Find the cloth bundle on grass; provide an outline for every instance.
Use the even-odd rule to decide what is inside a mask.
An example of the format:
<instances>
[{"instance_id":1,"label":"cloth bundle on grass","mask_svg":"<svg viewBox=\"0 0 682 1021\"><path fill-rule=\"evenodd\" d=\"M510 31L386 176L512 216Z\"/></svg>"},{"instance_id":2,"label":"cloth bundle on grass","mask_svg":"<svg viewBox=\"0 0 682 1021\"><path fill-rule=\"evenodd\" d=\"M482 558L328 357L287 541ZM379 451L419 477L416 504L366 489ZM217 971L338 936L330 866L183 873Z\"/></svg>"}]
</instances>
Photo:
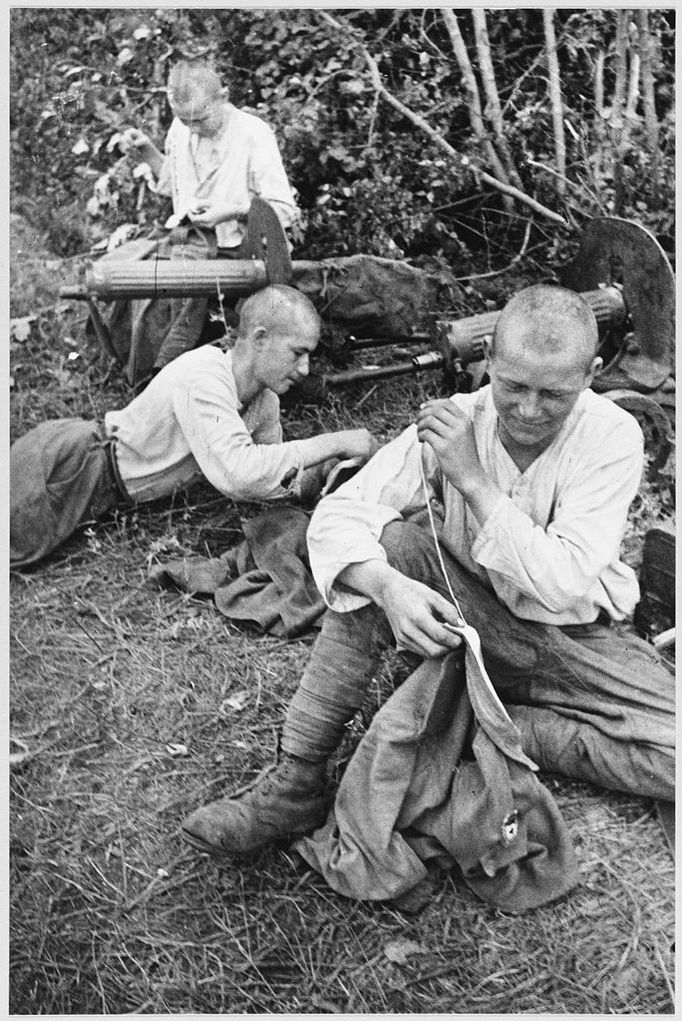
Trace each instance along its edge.
<instances>
[{"instance_id":1,"label":"cloth bundle on grass","mask_svg":"<svg viewBox=\"0 0 682 1021\"><path fill-rule=\"evenodd\" d=\"M438 660L425 660L378 712L347 767L327 822L313 834L296 841L295 850L339 893L360 900L401 900L428 878L430 866L448 869L458 866L466 883L485 901L508 912L522 912L560 897L577 884L580 875L566 826L551 795L536 778L536 767L521 750L518 732L491 687L483 679L475 657L467 647L465 670L458 651Z\"/></svg>"},{"instance_id":2,"label":"cloth bundle on grass","mask_svg":"<svg viewBox=\"0 0 682 1021\"><path fill-rule=\"evenodd\" d=\"M283 507L273 509L243 522L244 541L218 558L184 557L154 567L150 573L151 579L160 586L172 584L188 592L212 595L217 608L230 619L255 623L265 632L277 636L294 637L317 625L325 606L311 575L305 538L310 517L298 508Z\"/></svg>"}]
</instances>

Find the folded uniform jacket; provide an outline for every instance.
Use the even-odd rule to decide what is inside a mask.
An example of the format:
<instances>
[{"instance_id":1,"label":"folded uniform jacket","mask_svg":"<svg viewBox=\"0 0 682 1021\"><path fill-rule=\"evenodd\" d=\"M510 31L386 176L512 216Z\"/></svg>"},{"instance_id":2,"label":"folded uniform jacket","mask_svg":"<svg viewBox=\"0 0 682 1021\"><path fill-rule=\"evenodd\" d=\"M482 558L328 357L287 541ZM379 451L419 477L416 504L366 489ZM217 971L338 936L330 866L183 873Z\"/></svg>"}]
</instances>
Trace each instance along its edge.
<instances>
[{"instance_id":1,"label":"folded uniform jacket","mask_svg":"<svg viewBox=\"0 0 682 1021\"><path fill-rule=\"evenodd\" d=\"M298 508L280 507L243 522L244 542L218 558L184 557L153 568L149 576L159 585L173 584L188 592L213 595L217 608L230 619L254 622L266 632L278 636L293 637L318 624L325 606L313 580L310 570L305 537L309 521L308 515Z\"/></svg>"},{"instance_id":2,"label":"folded uniform jacket","mask_svg":"<svg viewBox=\"0 0 682 1021\"><path fill-rule=\"evenodd\" d=\"M482 677L477 658L467 644L465 671L459 651L439 660L425 660L380 709L348 765L327 822L312 835L297 840L295 847L338 893L361 900L392 900L404 897L426 878L431 863L447 869L458 866L466 882L482 899L503 910L518 913L558 898L576 885L580 876L567 828L552 797L537 779L534 764L522 753L518 733L486 677Z\"/></svg>"}]
</instances>

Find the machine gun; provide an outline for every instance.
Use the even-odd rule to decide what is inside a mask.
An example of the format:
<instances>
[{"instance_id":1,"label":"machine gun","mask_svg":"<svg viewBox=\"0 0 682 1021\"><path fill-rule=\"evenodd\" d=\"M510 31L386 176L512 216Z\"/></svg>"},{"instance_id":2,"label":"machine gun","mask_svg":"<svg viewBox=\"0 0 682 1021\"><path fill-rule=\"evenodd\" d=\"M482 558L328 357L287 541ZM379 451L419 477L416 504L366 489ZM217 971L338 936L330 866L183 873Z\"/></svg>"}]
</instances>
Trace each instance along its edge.
<instances>
[{"instance_id":1,"label":"machine gun","mask_svg":"<svg viewBox=\"0 0 682 1021\"><path fill-rule=\"evenodd\" d=\"M558 274L562 284L580 293L594 311L600 329L602 366L591 386L647 421L654 434L652 469L656 470L666 461L669 450L669 425L665 409L674 407L674 318L675 284L670 262L652 234L636 223L618 218L598 217L587 222L574 261ZM97 335L106 352L117 357L94 299L153 298L198 295L245 296L271 283L288 283L303 290L314 300L325 289L326 315L334 321L335 299L327 275L316 262L291 260L285 236L275 212L263 199L255 198L250 209L247 230L251 257L240 260L156 260L141 261L101 260L86 271L84 282L60 289L61 296L88 300ZM441 369L452 389L476 389L482 378L483 340L491 335L500 312L495 311L454 320L436 320L433 329L348 340L345 349L347 354L394 344L428 347L406 360L383 366L360 367L326 374L318 378L318 393L348 383Z\"/></svg>"}]
</instances>

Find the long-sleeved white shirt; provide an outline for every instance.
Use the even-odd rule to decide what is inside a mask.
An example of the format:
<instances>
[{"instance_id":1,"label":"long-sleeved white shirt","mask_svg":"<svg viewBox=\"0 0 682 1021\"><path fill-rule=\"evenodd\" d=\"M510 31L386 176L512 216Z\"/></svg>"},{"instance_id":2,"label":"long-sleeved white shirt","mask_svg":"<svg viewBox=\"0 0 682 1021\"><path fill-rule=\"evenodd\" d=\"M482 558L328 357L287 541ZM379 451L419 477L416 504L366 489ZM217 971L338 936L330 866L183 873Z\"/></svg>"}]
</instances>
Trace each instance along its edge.
<instances>
[{"instance_id":1,"label":"long-sleeved white shirt","mask_svg":"<svg viewBox=\"0 0 682 1021\"><path fill-rule=\"evenodd\" d=\"M227 103L225 107L225 119L222 131L215 138L200 138L177 118L173 120L166 138L164 159L156 186L157 191L172 198L176 223L196 204L197 200L218 201L246 216L253 196L258 195L272 204L284 227L291 225L296 213L296 206L273 131L264 121ZM245 236L245 227L234 218L216 224L217 245L222 248L237 247Z\"/></svg>"},{"instance_id":2,"label":"long-sleeved white shirt","mask_svg":"<svg viewBox=\"0 0 682 1021\"><path fill-rule=\"evenodd\" d=\"M143 502L156 499L188 486L203 476L220 492L235 499L258 500L297 495L303 468L303 460L298 441L282 442L278 397L272 390L263 390L244 407L239 400L233 373L231 352L208 345L182 354L167 365L126 408L106 413L104 421L106 434L116 438L114 454L122 481L132 501Z\"/></svg>"},{"instance_id":3,"label":"long-sleeved white shirt","mask_svg":"<svg viewBox=\"0 0 682 1021\"><path fill-rule=\"evenodd\" d=\"M329 607L342 612L367 604L367 598L334 581L348 565L387 557L378 540L386 523L426 506L418 462L421 456L430 493L444 508L441 542L463 566L495 592L500 601L519 618L558 625L594 622L602 609L614 620L622 620L634 610L639 594L636 576L618 557L630 504L640 484L643 462L643 436L635 419L608 399L587 390L582 393L557 438L523 473L518 469L498 438L496 414L489 385L473 394L453 396L452 401L473 420L477 449L483 468L502 493L482 527L460 493L443 478L431 448L418 442L415 425L382 448L359 473L317 506L307 534L314 578Z\"/></svg>"}]
</instances>

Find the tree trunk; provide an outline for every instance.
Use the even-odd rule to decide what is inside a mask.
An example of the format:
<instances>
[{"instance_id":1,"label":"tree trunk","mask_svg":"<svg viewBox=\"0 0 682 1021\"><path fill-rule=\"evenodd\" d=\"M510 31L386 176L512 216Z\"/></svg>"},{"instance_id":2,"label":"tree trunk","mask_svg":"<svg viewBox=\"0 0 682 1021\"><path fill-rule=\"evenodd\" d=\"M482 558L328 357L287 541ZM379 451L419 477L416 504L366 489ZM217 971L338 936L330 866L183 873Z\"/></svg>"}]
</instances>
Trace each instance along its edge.
<instances>
[{"instance_id":1,"label":"tree trunk","mask_svg":"<svg viewBox=\"0 0 682 1021\"><path fill-rule=\"evenodd\" d=\"M616 61L616 73L611 115L611 133L613 153L613 171L615 195L615 214L621 215L624 204L624 190L622 165L623 155L621 147L624 119L623 115L624 109L627 74L627 60L628 26L630 18L630 11L626 9L618 9L617 14L615 51Z\"/></svg>"},{"instance_id":2,"label":"tree trunk","mask_svg":"<svg viewBox=\"0 0 682 1021\"><path fill-rule=\"evenodd\" d=\"M659 128L655 105L655 95L653 65L653 50L649 26L649 18L647 9L638 9L637 14L641 63L642 100L647 141L652 160L651 167L651 202L654 209L660 208L659 180L660 174Z\"/></svg>"},{"instance_id":3,"label":"tree trunk","mask_svg":"<svg viewBox=\"0 0 682 1021\"><path fill-rule=\"evenodd\" d=\"M620 146L622 153L626 150L631 130L637 118L636 108L639 98L640 60L640 55L631 43L630 54L630 69L627 100L625 107L623 128L621 133Z\"/></svg>"},{"instance_id":4,"label":"tree trunk","mask_svg":"<svg viewBox=\"0 0 682 1021\"><path fill-rule=\"evenodd\" d=\"M604 50L598 49L594 65L595 114L599 119L603 118L604 108Z\"/></svg>"},{"instance_id":5,"label":"tree trunk","mask_svg":"<svg viewBox=\"0 0 682 1021\"><path fill-rule=\"evenodd\" d=\"M616 16L617 20L616 29L615 52L616 67L614 91L612 103L611 122L612 139L614 147L618 146L623 125L623 114L627 76L627 60L628 26L630 11L626 9L618 9Z\"/></svg>"},{"instance_id":6,"label":"tree trunk","mask_svg":"<svg viewBox=\"0 0 682 1021\"><path fill-rule=\"evenodd\" d=\"M554 24L555 8L543 8L543 18L547 56L548 80L553 122L555 155L558 174L562 176L557 178L557 191L562 198L565 194L566 158L565 138L563 116L563 108Z\"/></svg>"},{"instance_id":7,"label":"tree trunk","mask_svg":"<svg viewBox=\"0 0 682 1021\"><path fill-rule=\"evenodd\" d=\"M486 108L485 112L492 125L495 137L495 142L504 161L509 178L517 187L522 185L507 141L491 55L485 12L482 8L473 8L472 13L479 67L486 97Z\"/></svg>"},{"instance_id":8,"label":"tree trunk","mask_svg":"<svg viewBox=\"0 0 682 1021\"><path fill-rule=\"evenodd\" d=\"M606 136L604 116L604 71L605 55L603 50L599 49L595 57L593 74L594 84L595 109L594 118L594 128L596 143L592 154L589 160L592 166L595 180L598 184L601 178L604 155L604 147Z\"/></svg>"},{"instance_id":9,"label":"tree trunk","mask_svg":"<svg viewBox=\"0 0 682 1021\"><path fill-rule=\"evenodd\" d=\"M468 100L470 122L474 134L480 143L487 163L494 172L496 177L504 183L509 184L508 175L489 137L484 124L478 87L474 73L459 26L456 16L450 8L442 8L441 13L448 31L455 56L460 69ZM507 198L505 204L508 208L512 207Z\"/></svg>"}]
</instances>

